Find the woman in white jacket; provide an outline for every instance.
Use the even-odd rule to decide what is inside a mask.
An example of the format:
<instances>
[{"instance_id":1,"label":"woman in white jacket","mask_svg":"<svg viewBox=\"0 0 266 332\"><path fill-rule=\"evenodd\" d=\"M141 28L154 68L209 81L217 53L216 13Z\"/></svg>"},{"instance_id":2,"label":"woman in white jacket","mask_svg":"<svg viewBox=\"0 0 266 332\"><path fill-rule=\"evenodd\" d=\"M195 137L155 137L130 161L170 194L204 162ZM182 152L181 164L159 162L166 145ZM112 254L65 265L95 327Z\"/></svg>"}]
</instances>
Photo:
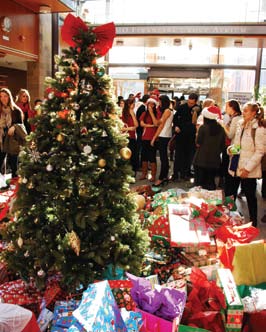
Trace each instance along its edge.
<instances>
[{"instance_id":1,"label":"woman in white jacket","mask_svg":"<svg viewBox=\"0 0 266 332\"><path fill-rule=\"evenodd\" d=\"M256 117L260 110L258 105L256 103L248 102L243 106L243 120L239 120L234 142L234 146L240 145L240 153L239 160L236 171L234 172L229 169L229 173L234 176L235 181L231 189L232 190L231 194L236 198L237 193L240 182L243 190L247 199L250 220L253 226L257 227L257 201L256 192L257 178L260 178L262 174L261 167L261 160L264 153L264 128L260 126ZM231 155L231 145L228 149L228 154Z\"/></svg>"}]
</instances>

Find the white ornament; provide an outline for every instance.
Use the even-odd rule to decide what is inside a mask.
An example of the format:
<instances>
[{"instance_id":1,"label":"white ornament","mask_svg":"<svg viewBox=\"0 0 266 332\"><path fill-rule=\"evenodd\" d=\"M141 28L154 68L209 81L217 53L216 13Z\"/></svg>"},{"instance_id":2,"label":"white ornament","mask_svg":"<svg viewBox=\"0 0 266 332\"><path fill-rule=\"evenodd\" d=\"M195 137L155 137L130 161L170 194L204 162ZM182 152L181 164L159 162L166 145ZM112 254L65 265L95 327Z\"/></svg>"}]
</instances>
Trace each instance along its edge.
<instances>
[{"instance_id":1,"label":"white ornament","mask_svg":"<svg viewBox=\"0 0 266 332\"><path fill-rule=\"evenodd\" d=\"M75 103L73 106L74 111L75 110L79 110L80 106L78 103Z\"/></svg>"},{"instance_id":2,"label":"white ornament","mask_svg":"<svg viewBox=\"0 0 266 332\"><path fill-rule=\"evenodd\" d=\"M104 129L101 136L103 137L107 137L108 136L106 131Z\"/></svg>"},{"instance_id":3,"label":"white ornament","mask_svg":"<svg viewBox=\"0 0 266 332\"><path fill-rule=\"evenodd\" d=\"M23 245L23 240L21 236L20 235L17 241L18 246L21 248Z\"/></svg>"},{"instance_id":4,"label":"white ornament","mask_svg":"<svg viewBox=\"0 0 266 332\"><path fill-rule=\"evenodd\" d=\"M91 146L87 145L85 147L84 145L83 151L86 155L90 154L92 151L92 150Z\"/></svg>"},{"instance_id":5,"label":"white ornament","mask_svg":"<svg viewBox=\"0 0 266 332\"><path fill-rule=\"evenodd\" d=\"M54 92L50 92L48 95L48 99L50 99L50 100L54 98Z\"/></svg>"},{"instance_id":6,"label":"white ornament","mask_svg":"<svg viewBox=\"0 0 266 332\"><path fill-rule=\"evenodd\" d=\"M27 178L24 177L22 180L22 183L26 184L28 182Z\"/></svg>"},{"instance_id":7,"label":"white ornament","mask_svg":"<svg viewBox=\"0 0 266 332\"><path fill-rule=\"evenodd\" d=\"M111 241L115 241L115 236L111 236Z\"/></svg>"},{"instance_id":8,"label":"white ornament","mask_svg":"<svg viewBox=\"0 0 266 332\"><path fill-rule=\"evenodd\" d=\"M53 170L53 166L50 164L49 163L46 167L46 170L49 172Z\"/></svg>"},{"instance_id":9,"label":"white ornament","mask_svg":"<svg viewBox=\"0 0 266 332\"><path fill-rule=\"evenodd\" d=\"M42 269L38 271L37 274L39 277L44 277L45 275L45 273Z\"/></svg>"}]
</instances>

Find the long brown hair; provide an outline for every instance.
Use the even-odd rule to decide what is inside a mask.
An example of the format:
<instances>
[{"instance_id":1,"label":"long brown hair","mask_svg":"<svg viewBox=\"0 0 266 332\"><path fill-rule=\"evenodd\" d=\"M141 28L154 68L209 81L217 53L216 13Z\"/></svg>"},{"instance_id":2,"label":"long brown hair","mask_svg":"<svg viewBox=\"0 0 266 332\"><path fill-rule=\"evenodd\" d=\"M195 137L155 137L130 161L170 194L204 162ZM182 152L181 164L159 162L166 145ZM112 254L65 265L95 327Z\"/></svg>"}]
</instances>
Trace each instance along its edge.
<instances>
[{"instance_id":1,"label":"long brown hair","mask_svg":"<svg viewBox=\"0 0 266 332\"><path fill-rule=\"evenodd\" d=\"M122 117L123 121L127 122L127 121L130 116L130 108L131 106L134 102L134 100L128 99L124 101L126 102L125 103L122 111Z\"/></svg>"},{"instance_id":2,"label":"long brown hair","mask_svg":"<svg viewBox=\"0 0 266 332\"><path fill-rule=\"evenodd\" d=\"M11 91L7 88L1 88L0 91L0 93L4 93L8 95L9 99L8 105L11 109L12 110L17 109L21 110L20 109L15 103L13 99ZM0 100L0 111L2 111L2 108L3 106Z\"/></svg>"}]
</instances>

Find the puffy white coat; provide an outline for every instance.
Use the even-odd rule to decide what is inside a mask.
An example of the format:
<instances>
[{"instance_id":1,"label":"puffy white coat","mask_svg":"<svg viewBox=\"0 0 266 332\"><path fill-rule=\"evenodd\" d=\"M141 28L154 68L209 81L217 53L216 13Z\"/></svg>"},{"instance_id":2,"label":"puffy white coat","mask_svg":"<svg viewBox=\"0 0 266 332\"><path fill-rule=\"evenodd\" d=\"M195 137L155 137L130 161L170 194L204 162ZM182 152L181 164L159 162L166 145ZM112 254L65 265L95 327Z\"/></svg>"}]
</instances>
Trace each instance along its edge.
<instances>
[{"instance_id":1,"label":"puffy white coat","mask_svg":"<svg viewBox=\"0 0 266 332\"><path fill-rule=\"evenodd\" d=\"M262 176L261 165L261 160L264 153L265 128L259 127L256 118L247 123L244 128L244 120L240 120L237 127L236 134L234 140L234 145L241 145L240 156L236 176L240 176L240 169L244 168L249 171L248 178L259 178ZM252 128L256 129L255 132L255 140L253 139L252 134ZM233 175L231 171L229 169L229 173ZM241 133L243 129L243 134Z\"/></svg>"}]
</instances>

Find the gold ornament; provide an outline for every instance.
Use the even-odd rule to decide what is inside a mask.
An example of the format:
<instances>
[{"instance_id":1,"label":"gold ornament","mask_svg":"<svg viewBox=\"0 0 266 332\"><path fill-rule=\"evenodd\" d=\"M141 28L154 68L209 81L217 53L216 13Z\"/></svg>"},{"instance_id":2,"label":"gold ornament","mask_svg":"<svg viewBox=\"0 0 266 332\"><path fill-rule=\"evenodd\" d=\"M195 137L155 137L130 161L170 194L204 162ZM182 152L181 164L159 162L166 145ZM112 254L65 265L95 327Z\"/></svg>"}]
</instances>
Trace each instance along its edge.
<instances>
[{"instance_id":1,"label":"gold ornament","mask_svg":"<svg viewBox=\"0 0 266 332\"><path fill-rule=\"evenodd\" d=\"M85 196L86 196L87 192L87 190L85 186L81 186L79 189L79 196L82 196L80 197Z\"/></svg>"},{"instance_id":2,"label":"gold ornament","mask_svg":"<svg viewBox=\"0 0 266 332\"><path fill-rule=\"evenodd\" d=\"M137 205L137 210L141 210L144 209L146 201L144 196L139 194L138 195L137 194L135 198Z\"/></svg>"},{"instance_id":3,"label":"gold ornament","mask_svg":"<svg viewBox=\"0 0 266 332\"><path fill-rule=\"evenodd\" d=\"M23 245L23 240L21 236L20 235L17 241L18 246L21 248Z\"/></svg>"},{"instance_id":4,"label":"gold ornament","mask_svg":"<svg viewBox=\"0 0 266 332\"><path fill-rule=\"evenodd\" d=\"M127 147L122 148L120 150L120 154L123 159L128 160L130 159L132 154L131 150Z\"/></svg>"},{"instance_id":5,"label":"gold ornament","mask_svg":"<svg viewBox=\"0 0 266 332\"><path fill-rule=\"evenodd\" d=\"M80 240L78 236L75 232L75 231L72 230L69 234L68 232L68 240L69 244L73 250L76 254L78 256L79 256L80 250Z\"/></svg>"},{"instance_id":6,"label":"gold ornament","mask_svg":"<svg viewBox=\"0 0 266 332\"><path fill-rule=\"evenodd\" d=\"M27 185L28 189L33 189L34 187L32 182L29 182L28 187Z\"/></svg>"},{"instance_id":7,"label":"gold ornament","mask_svg":"<svg viewBox=\"0 0 266 332\"><path fill-rule=\"evenodd\" d=\"M42 114L42 110L40 104L39 107L36 108L36 112L37 116L40 116Z\"/></svg>"},{"instance_id":8,"label":"gold ornament","mask_svg":"<svg viewBox=\"0 0 266 332\"><path fill-rule=\"evenodd\" d=\"M58 134L56 138L58 142L62 142L64 139L64 138L62 134Z\"/></svg>"},{"instance_id":9,"label":"gold ornament","mask_svg":"<svg viewBox=\"0 0 266 332\"><path fill-rule=\"evenodd\" d=\"M99 167L104 168L106 165L106 160L104 159L99 159L98 164Z\"/></svg>"}]
</instances>

